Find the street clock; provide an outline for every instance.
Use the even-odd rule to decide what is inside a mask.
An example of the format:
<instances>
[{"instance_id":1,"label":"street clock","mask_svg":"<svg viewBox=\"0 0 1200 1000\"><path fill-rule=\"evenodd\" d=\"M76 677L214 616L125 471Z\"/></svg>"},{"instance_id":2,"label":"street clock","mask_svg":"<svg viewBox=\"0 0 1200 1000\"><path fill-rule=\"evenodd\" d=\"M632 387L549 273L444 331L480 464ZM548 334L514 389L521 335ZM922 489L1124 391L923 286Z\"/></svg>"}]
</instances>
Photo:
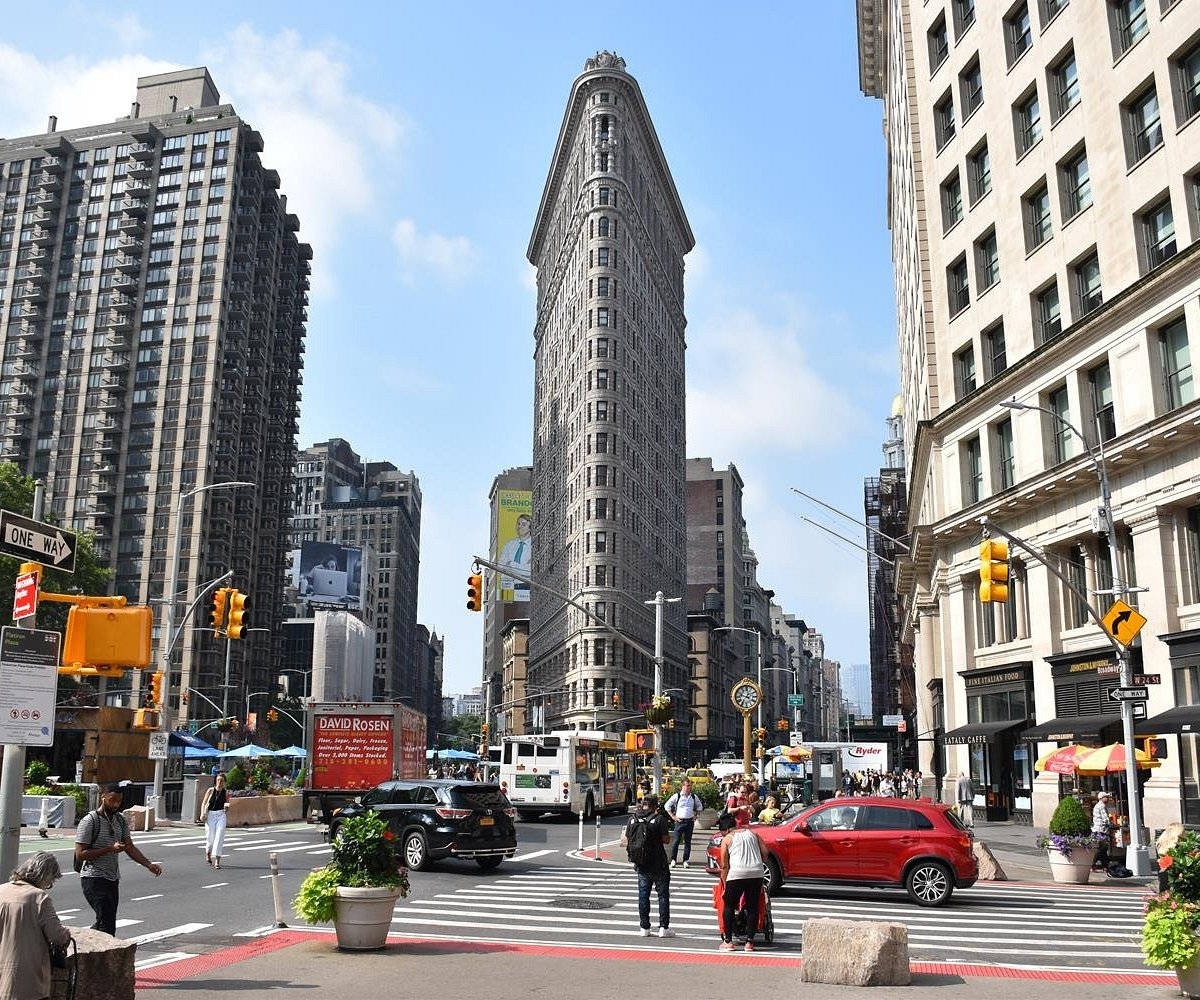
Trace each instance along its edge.
<instances>
[{"instance_id":1,"label":"street clock","mask_svg":"<svg viewBox=\"0 0 1200 1000\"><path fill-rule=\"evenodd\" d=\"M735 707L745 715L749 715L758 706L762 699L762 691L758 684L749 677L742 679L735 683L731 691L731 699Z\"/></svg>"}]
</instances>

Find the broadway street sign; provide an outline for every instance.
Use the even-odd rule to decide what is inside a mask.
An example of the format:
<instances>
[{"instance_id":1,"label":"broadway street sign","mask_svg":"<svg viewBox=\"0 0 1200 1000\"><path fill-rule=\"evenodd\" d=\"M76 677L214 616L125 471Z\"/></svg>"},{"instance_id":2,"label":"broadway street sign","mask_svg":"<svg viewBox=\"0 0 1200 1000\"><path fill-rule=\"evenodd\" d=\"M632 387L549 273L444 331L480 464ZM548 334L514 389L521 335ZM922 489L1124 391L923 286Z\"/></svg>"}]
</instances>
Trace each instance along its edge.
<instances>
[{"instance_id":1,"label":"broadway street sign","mask_svg":"<svg viewBox=\"0 0 1200 1000\"><path fill-rule=\"evenodd\" d=\"M77 537L75 533L50 524L33 520L5 510L0 510L0 552L26 560L41 563L69 573L74 573L77 545Z\"/></svg>"}]
</instances>

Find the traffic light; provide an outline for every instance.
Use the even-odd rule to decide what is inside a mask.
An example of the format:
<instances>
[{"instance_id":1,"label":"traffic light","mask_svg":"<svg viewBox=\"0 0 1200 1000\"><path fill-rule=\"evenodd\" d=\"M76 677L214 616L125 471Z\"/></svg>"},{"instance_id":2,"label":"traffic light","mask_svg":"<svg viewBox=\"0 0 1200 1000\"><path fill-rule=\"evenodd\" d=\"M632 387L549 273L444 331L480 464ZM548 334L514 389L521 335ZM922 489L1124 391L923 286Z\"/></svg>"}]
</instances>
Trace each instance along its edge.
<instances>
[{"instance_id":1,"label":"traffic light","mask_svg":"<svg viewBox=\"0 0 1200 1000\"><path fill-rule=\"evenodd\" d=\"M1009 557L1007 541L992 539L984 539L979 546L980 563L979 570L980 581L979 590L979 600L984 603L1004 603L1008 601Z\"/></svg>"},{"instance_id":2,"label":"traffic light","mask_svg":"<svg viewBox=\"0 0 1200 1000\"><path fill-rule=\"evenodd\" d=\"M224 587L218 589L213 596L213 608L211 614L211 619L214 635L219 636L225 623L228 599L233 588Z\"/></svg>"},{"instance_id":3,"label":"traffic light","mask_svg":"<svg viewBox=\"0 0 1200 1000\"><path fill-rule=\"evenodd\" d=\"M480 733L482 742L486 743L488 738L489 732L489 726L486 722L481 724Z\"/></svg>"},{"instance_id":4,"label":"traffic light","mask_svg":"<svg viewBox=\"0 0 1200 1000\"><path fill-rule=\"evenodd\" d=\"M764 742L767 736L767 732L766 728L760 727L754 730L754 737L760 742Z\"/></svg>"},{"instance_id":5,"label":"traffic light","mask_svg":"<svg viewBox=\"0 0 1200 1000\"><path fill-rule=\"evenodd\" d=\"M468 610L477 612L481 610L482 604L483 587L482 576L479 574L470 574L467 579L467 601L466 606Z\"/></svg>"},{"instance_id":6,"label":"traffic light","mask_svg":"<svg viewBox=\"0 0 1200 1000\"><path fill-rule=\"evenodd\" d=\"M248 596L235 589L229 593L229 606L228 623L226 629L226 636L230 639L240 639L246 626L244 620L247 613Z\"/></svg>"},{"instance_id":7,"label":"traffic light","mask_svg":"<svg viewBox=\"0 0 1200 1000\"><path fill-rule=\"evenodd\" d=\"M277 722L279 718L279 714L277 710L271 707L267 712L267 720L269 723L273 723Z\"/></svg>"},{"instance_id":8,"label":"traffic light","mask_svg":"<svg viewBox=\"0 0 1200 1000\"><path fill-rule=\"evenodd\" d=\"M163 686L164 676L163 672L156 672L150 675L150 681L149 700L152 706L157 707L161 706L163 702L163 694L162 690Z\"/></svg>"},{"instance_id":9,"label":"traffic light","mask_svg":"<svg viewBox=\"0 0 1200 1000\"><path fill-rule=\"evenodd\" d=\"M618 708L620 705L620 693L614 690L611 699L611 703L613 708Z\"/></svg>"},{"instance_id":10,"label":"traffic light","mask_svg":"<svg viewBox=\"0 0 1200 1000\"><path fill-rule=\"evenodd\" d=\"M790 728L790 722L785 718L781 718L777 721L776 728L780 731L788 731Z\"/></svg>"},{"instance_id":11,"label":"traffic light","mask_svg":"<svg viewBox=\"0 0 1200 1000\"><path fill-rule=\"evenodd\" d=\"M654 738L654 732L651 728L641 730L628 730L625 734L625 749L630 752L653 753L655 749Z\"/></svg>"}]
</instances>

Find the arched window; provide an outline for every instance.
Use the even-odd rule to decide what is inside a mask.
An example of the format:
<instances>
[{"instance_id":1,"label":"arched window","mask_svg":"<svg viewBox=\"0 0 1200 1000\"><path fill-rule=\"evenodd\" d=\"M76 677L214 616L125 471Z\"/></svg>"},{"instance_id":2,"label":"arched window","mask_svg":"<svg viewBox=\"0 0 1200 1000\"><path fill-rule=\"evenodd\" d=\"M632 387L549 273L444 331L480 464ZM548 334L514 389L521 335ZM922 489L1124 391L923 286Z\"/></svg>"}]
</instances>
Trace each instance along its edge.
<instances>
[{"instance_id":1,"label":"arched window","mask_svg":"<svg viewBox=\"0 0 1200 1000\"><path fill-rule=\"evenodd\" d=\"M598 229L598 235L602 237L606 237L610 235L610 221L608 217L601 216L599 220Z\"/></svg>"}]
</instances>

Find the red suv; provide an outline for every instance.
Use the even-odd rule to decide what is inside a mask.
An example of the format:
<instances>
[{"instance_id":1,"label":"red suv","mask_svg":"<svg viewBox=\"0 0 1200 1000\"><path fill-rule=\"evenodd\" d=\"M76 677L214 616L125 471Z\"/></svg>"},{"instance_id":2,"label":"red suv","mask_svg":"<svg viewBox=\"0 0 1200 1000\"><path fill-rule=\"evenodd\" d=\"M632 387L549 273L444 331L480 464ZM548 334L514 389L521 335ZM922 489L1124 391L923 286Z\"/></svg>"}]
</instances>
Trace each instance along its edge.
<instances>
[{"instance_id":1,"label":"red suv","mask_svg":"<svg viewBox=\"0 0 1200 1000\"><path fill-rule=\"evenodd\" d=\"M753 824L766 848L767 885L774 894L787 879L832 884L903 887L914 902L925 907L946 904L955 888L970 888L978 879L978 866L972 852L972 836L948 807L923 800L866 797L832 799L774 824ZM718 855L721 837L713 836L707 850L707 870L714 875L719 873Z\"/></svg>"}]
</instances>

